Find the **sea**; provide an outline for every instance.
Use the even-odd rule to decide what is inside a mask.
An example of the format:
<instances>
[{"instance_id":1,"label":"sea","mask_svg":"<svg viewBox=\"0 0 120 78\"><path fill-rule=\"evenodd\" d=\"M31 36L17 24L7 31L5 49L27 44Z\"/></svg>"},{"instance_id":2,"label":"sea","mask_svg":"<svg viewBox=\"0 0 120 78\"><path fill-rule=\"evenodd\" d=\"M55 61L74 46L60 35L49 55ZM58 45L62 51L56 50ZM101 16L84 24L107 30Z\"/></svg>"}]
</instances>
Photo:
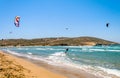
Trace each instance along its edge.
<instances>
[{"instance_id":1,"label":"sea","mask_svg":"<svg viewBox=\"0 0 120 78\"><path fill-rule=\"evenodd\" d=\"M54 66L69 67L76 68L87 72L92 74L96 76L98 76L102 78L120 78L120 45L110 45L108 46L33 46L15 47L1 47L0 50L17 56L21 56L27 58L39 61L42 61L46 63ZM68 49L67 53L65 53L66 48L68 48Z\"/></svg>"}]
</instances>

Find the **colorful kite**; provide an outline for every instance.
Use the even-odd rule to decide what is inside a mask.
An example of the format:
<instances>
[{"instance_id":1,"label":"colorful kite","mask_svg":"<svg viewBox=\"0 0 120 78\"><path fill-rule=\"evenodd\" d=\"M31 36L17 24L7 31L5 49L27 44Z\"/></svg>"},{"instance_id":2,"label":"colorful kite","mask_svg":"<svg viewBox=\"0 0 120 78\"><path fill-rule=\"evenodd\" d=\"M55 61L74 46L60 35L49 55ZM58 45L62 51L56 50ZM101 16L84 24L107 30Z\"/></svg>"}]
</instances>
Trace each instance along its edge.
<instances>
[{"instance_id":1,"label":"colorful kite","mask_svg":"<svg viewBox=\"0 0 120 78\"><path fill-rule=\"evenodd\" d=\"M20 16L16 16L14 22L15 26L18 27L19 27L20 20Z\"/></svg>"}]
</instances>

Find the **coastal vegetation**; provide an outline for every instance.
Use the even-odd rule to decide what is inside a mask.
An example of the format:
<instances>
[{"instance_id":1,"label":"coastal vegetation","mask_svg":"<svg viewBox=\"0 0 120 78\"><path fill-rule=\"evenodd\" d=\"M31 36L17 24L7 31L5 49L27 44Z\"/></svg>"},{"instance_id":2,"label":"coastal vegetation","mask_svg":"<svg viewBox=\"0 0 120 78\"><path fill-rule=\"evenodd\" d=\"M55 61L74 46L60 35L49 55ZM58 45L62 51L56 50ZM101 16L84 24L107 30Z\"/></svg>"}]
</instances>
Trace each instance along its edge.
<instances>
[{"instance_id":1,"label":"coastal vegetation","mask_svg":"<svg viewBox=\"0 0 120 78\"><path fill-rule=\"evenodd\" d=\"M57 38L46 38L32 39L4 39L0 40L0 46L81 46L88 45L92 46L99 45L105 45L118 44L118 43L102 39L93 37L78 37L72 38L64 37L61 37Z\"/></svg>"}]
</instances>

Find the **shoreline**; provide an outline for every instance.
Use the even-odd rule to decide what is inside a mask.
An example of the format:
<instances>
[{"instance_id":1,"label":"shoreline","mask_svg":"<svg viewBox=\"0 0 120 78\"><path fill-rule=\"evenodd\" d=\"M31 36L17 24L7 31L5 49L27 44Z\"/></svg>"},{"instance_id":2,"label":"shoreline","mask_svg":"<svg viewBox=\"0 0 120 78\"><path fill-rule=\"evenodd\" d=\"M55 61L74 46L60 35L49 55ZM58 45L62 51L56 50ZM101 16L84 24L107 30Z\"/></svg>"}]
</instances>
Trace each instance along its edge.
<instances>
[{"instance_id":1,"label":"shoreline","mask_svg":"<svg viewBox=\"0 0 120 78\"><path fill-rule=\"evenodd\" d=\"M40 78L39 74L42 74L40 73L37 72L42 72L42 73L43 78L99 78L101 77L97 77L91 74L84 71L73 68L67 67L53 66L40 61L37 61L32 59L24 58L26 57L17 56L7 53L3 51L0 51L0 53L2 53L9 57L13 59L15 59L15 61L16 61L21 65L26 68L31 70L35 76L37 75L39 76L35 78ZM53 76L53 77L48 76L48 77L45 76L49 74ZM31 69L31 66L33 68L34 66L34 69ZM23 65L26 64L27 63L27 65ZM41 70L42 68L42 71ZM45 71L47 72L44 72Z\"/></svg>"},{"instance_id":2,"label":"shoreline","mask_svg":"<svg viewBox=\"0 0 120 78\"><path fill-rule=\"evenodd\" d=\"M1 72L0 78L7 78L8 78L9 75L9 78L16 78L16 77L21 78L68 78L64 76L56 73L54 73L50 71L49 71L46 69L42 67L36 65L24 59L20 58L17 57L10 54L6 53L2 51L0 51L0 56L3 56L1 57L0 58L1 70L0 74ZM5 65L4 62L8 64ZM8 76L6 77L6 73ZM20 76L22 73L22 77ZM5 68L6 70L6 71L4 70ZM17 70L20 69L20 71Z\"/></svg>"},{"instance_id":3,"label":"shoreline","mask_svg":"<svg viewBox=\"0 0 120 78\"><path fill-rule=\"evenodd\" d=\"M55 66L48 64L46 62L43 62L43 61L37 61L32 59L28 59L28 58L22 57L23 58L41 67L45 68L50 71L55 73L57 73L65 76L65 77L67 77L67 78L101 78L101 77L98 77L90 73L86 72L80 69L74 68L74 67L69 67L70 66L66 67L66 66L63 67L63 66L56 66L54 65ZM21 56L20 56L21 57Z\"/></svg>"}]
</instances>

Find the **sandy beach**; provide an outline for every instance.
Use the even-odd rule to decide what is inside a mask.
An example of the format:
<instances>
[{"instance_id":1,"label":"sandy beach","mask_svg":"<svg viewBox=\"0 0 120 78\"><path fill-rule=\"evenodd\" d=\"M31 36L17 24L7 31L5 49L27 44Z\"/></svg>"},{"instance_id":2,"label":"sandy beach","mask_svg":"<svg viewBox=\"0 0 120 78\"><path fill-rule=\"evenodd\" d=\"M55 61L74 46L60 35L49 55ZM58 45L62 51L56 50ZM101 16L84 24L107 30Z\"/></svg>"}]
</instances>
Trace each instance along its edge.
<instances>
[{"instance_id":1,"label":"sandy beach","mask_svg":"<svg viewBox=\"0 0 120 78\"><path fill-rule=\"evenodd\" d=\"M19 58L16 57L2 52L1 50L0 53L0 78L68 78L61 75L51 72L41 67L31 63L23 59Z\"/></svg>"},{"instance_id":2,"label":"sandy beach","mask_svg":"<svg viewBox=\"0 0 120 78\"><path fill-rule=\"evenodd\" d=\"M73 68L65 67L66 68L62 67L57 67L49 65L45 63L32 60L24 58L20 58L10 54L6 53L2 51L0 51L0 66L1 64L0 72L1 70L0 74L0 78L8 78L8 76L10 76L9 78L100 78L98 77L97 77L81 70L78 70Z\"/></svg>"}]
</instances>

